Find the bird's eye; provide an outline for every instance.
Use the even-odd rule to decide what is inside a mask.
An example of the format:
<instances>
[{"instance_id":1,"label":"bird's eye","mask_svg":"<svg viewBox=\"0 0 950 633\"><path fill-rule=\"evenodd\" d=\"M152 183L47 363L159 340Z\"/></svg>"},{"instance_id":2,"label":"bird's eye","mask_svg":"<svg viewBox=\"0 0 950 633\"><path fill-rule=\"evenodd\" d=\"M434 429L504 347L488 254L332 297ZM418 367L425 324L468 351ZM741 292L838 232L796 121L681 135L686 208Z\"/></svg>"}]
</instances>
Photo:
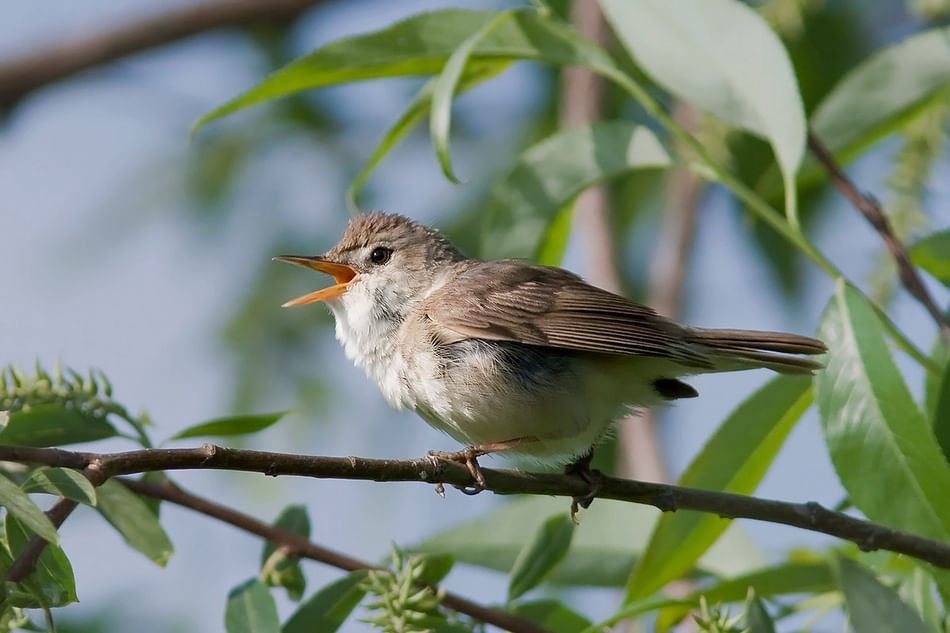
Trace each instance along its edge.
<instances>
[{"instance_id":1,"label":"bird's eye","mask_svg":"<svg viewBox=\"0 0 950 633\"><path fill-rule=\"evenodd\" d=\"M385 247L375 247L370 255L370 260L375 264L380 265L388 262L392 254L392 250Z\"/></svg>"}]
</instances>

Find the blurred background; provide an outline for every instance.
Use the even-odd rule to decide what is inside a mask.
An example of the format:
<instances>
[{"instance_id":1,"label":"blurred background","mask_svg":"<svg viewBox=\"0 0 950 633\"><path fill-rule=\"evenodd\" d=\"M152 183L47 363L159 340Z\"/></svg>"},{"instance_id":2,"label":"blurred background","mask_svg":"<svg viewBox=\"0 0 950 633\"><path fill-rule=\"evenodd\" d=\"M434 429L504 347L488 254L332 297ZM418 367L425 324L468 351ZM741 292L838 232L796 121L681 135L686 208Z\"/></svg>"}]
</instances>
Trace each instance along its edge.
<instances>
[{"instance_id":1,"label":"blurred background","mask_svg":"<svg viewBox=\"0 0 950 633\"><path fill-rule=\"evenodd\" d=\"M208 26L58 80L27 86L11 69L40 73L34 62L72 42L90 40L151 18L220 2L40 1L3 4L0 17L0 363L53 363L100 368L113 380L117 400L150 413L159 439L195 422L226 414L292 409L294 415L242 445L265 450L379 457L414 457L454 445L411 414L391 412L368 379L347 362L333 338L330 318L321 306L281 311L280 302L318 286L319 278L270 261L277 253L320 253L335 242L347 221L344 191L386 130L407 105L423 79L387 80L323 90L250 110L212 125L189 139L194 120L296 56L342 36L381 28L404 16L457 3L417 0L279 1L234 24ZM722 191L657 172L614 181L603 194L611 218L605 225L579 213L563 265L644 301L673 293L673 311L692 325L812 332L831 290L829 282L746 216ZM162 515L177 552L164 571L123 545L117 534L83 508L63 528L64 547L73 561L81 602L58 614L64 630L165 632L220 630L227 591L258 571L261 545L256 539L169 506ZM522 63L460 98L456 111L452 153L465 184L453 186L440 174L424 125L383 161L360 200L363 207L398 212L444 229L471 254L478 253L477 228L490 185L512 165L521 149L569 118L565 77L551 68ZM441 500L429 486L279 479L235 473L181 473L177 479L192 489L269 521L291 501L309 506L315 541L372 561L387 555L391 542L408 546L454 524L487 514L505 500L485 494L470 499L451 491ZM847 70L874 50L946 17L947 2L778 0L757 4L787 41L809 108ZM948 120L946 103L916 138L891 137L848 169L860 185L883 200L905 235L950 223L950 166L943 140ZM897 322L923 349L932 346L933 327L921 308L883 281L891 277L876 234L835 193L815 189L806 197L803 212L815 240L849 275L892 303ZM724 416L769 376L765 371L695 378L701 396L659 413L655 478L675 479ZM760 496L835 504L844 496L823 447L813 412L799 424L761 487ZM762 162L762 143L729 137L707 119L692 124L749 179ZM820 537L775 525L742 525L760 550L749 557L776 558L795 546L822 544ZM504 601L505 578L491 572L464 567L449 576L448 587L487 603ZM590 616L604 616L619 599L619 592L575 591L571 600ZM598 106L605 116L642 116L608 88ZM340 575L338 571L307 563L304 568L314 588ZM915 394L921 391L920 371L902 363ZM614 277L605 281L602 254L613 250ZM477 1L466 5L489 8L519 4ZM670 259L671 240L686 252ZM932 287L942 306L947 291ZM570 17L564 1L553 6Z\"/></svg>"}]
</instances>

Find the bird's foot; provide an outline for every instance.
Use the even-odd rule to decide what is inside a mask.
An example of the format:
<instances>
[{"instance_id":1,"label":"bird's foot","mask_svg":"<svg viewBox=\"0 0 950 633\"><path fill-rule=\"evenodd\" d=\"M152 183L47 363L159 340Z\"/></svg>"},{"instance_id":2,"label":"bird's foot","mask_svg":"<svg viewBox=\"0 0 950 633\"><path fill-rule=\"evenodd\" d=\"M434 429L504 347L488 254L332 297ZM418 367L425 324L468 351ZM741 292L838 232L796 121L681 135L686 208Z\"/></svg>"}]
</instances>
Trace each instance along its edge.
<instances>
[{"instance_id":1,"label":"bird's foot","mask_svg":"<svg viewBox=\"0 0 950 633\"><path fill-rule=\"evenodd\" d=\"M486 454L486 451L478 447L469 446L459 451L450 452L442 451L429 451L427 455L429 459L435 462L448 462L464 464L468 470L474 482L472 486L456 486L463 494L474 495L483 491L486 486L484 475L477 460L479 456Z\"/></svg>"},{"instance_id":2,"label":"bird's foot","mask_svg":"<svg viewBox=\"0 0 950 633\"><path fill-rule=\"evenodd\" d=\"M593 448L583 456L567 466L565 470L565 475L573 475L578 477L588 484L588 492L581 496L572 497L570 517L573 522L578 525L577 514L580 508L588 509L603 487L603 475L599 470L590 468L593 455Z\"/></svg>"}]
</instances>

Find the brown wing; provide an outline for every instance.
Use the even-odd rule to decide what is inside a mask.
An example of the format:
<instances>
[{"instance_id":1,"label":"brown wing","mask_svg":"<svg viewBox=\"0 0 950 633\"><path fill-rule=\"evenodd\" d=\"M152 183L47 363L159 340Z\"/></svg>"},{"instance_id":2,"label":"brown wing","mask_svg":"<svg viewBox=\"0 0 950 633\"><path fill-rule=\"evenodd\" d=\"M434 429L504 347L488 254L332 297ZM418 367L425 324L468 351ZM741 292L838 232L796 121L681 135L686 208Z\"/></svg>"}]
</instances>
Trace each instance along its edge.
<instances>
[{"instance_id":1,"label":"brown wing","mask_svg":"<svg viewBox=\"0 0 950 633\"><path fill-rule=\"evenodd\" d=\"M652 309L588 284L578 277L561 269L529 265L514 261L470 261L458 264L462 269L458 277L433 293L423 302L423 312L436 327L441 342L447 344L470 338L521 342L527 344L601 353L669 358L687 365L706 368L712 367L711 359L687 341L686 329L656 314Z\"/></svg>"}]
</instances>

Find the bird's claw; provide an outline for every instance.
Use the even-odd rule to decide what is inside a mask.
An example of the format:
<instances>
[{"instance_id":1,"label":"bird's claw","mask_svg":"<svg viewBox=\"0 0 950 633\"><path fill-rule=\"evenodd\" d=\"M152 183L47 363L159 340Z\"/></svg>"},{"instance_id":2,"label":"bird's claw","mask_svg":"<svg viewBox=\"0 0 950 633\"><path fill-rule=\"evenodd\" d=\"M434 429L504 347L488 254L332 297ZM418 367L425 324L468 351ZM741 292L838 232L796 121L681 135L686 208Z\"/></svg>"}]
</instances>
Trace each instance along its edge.
<instances>
[{"instance_id":1,"label":"bird's claw","mask_svg":"<svg viewBox=\"0 0 950 633\"><path fill-rule=\"evenodd\" d=\"M466 495L474 495L479 493L486 489L486 483L484 475L476 458L484 453L476 447L470 446L458 451L453 452L439 451L428 451L428 457L435 462L448 462L464 464L468 470L474 483L469 486L454 486Z\"/></svg>"},{"instance_id":2,"label":"bird's claw","mask_svg":"<svg viewBox=\"0 0 950 633\"><path fill-rule=\"evenodd\" d=\"M572 497L570 517L575 524L579 524L577 517L580 508L588 509L603 487L603 475L599 470L589 468L594 453L591 451L565 468L565 474L579 476L588 486L588 491L584 495Z\"/></svg>"}]
</instances>

